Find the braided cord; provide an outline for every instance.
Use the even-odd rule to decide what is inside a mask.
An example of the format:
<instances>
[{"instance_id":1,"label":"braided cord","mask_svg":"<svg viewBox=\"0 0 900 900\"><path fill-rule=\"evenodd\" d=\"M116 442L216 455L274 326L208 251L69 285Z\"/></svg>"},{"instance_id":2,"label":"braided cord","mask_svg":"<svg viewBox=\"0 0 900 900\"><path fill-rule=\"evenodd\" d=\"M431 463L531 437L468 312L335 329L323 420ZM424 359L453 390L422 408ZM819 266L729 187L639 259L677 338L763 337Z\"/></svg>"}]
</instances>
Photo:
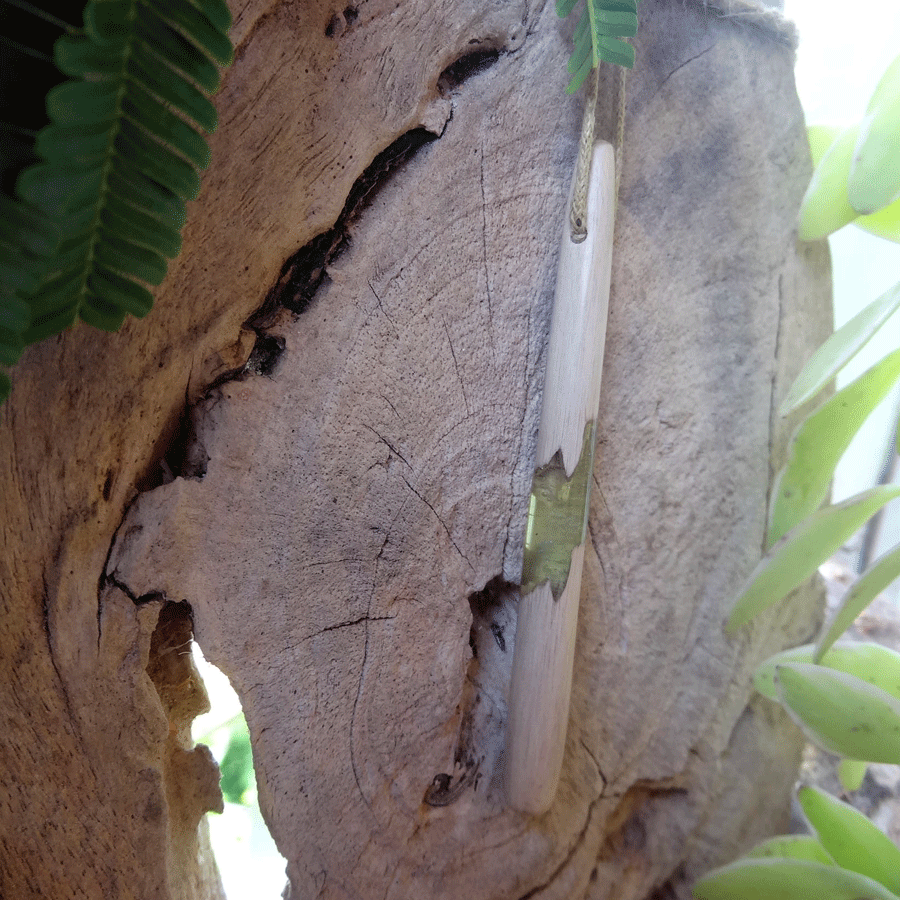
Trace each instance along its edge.
<instances>
[{"instance_id":1,"label":"braided cord","mask_svg":"<svg viewBox=\"0 0 900 900\"><path fill-rule=\"evenodd\" d=\"M582 243L587 237L587 201L594 137L596 107L599 87L599 67L595 67L591 81L583 117L576 172L576 177L570 216L571 240L576 243Z\"/></svg>"}]
</instances>

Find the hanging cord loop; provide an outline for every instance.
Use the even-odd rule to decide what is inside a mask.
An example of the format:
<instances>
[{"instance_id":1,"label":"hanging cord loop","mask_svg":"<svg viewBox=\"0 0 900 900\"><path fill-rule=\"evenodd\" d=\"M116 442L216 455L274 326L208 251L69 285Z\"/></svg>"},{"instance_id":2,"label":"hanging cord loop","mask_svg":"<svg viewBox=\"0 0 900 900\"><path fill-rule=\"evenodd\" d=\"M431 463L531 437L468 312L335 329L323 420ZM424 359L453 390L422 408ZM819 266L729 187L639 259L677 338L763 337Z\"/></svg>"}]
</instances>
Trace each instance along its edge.
<instances>
[{"instance_id":1,"label":"hanging cord loop","mask_svg":"<svg viewBox=\"0 0 900 900\"><path fill-rule=\"evenodd\" d=\"M594 139L596 111L599 87L599 67L595 67L584 111L577 163L577 173L570 213L570 238L575 243L581 243L587 238L587 199ZM618 108L615 151L615 197L614 201L617 205L622 167L626 105L627 67L618 67L619 72L618 85Z\"/></svg>"},{"instance_id":2,"label":"hanging cord loop","mask_svg":"<svg viewBox=\"0 0 900 900\"><path fill-rule=\"evenodd\" d=\"M592 74L583 118L577 163L576 178L570 215L571 240L575 243L582 243L587 237L587 200L594 136L596 107L599 87L599 67L595 67Z\"/></svg>"},{"instance_id":3,"label":"hanging cord loop","mask_svg":"<svg viewBox=\"0 0 900 900\"><path fill-rule=\"evenodd\" d=\"M614 205L617 210L621 175L623 170L624 154L624 134L625 130L627 78L629 70L625 67L619 67L618 96L618 108L615 153L615 172Z\"/></svg>"}]
</instances>

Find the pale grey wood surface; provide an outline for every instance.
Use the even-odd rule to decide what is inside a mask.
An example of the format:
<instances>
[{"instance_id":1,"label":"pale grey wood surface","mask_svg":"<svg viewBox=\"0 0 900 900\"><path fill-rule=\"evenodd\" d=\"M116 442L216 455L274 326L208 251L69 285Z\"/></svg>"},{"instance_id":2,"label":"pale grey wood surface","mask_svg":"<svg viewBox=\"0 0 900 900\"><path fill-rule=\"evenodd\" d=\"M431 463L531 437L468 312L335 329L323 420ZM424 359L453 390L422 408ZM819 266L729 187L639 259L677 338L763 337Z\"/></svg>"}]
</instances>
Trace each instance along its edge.
<instances>
[{"instance_id":1,"label":"pale grey wood surface","mask_svg":"<svg viewBox=\"0 0 900 900\"><path fill-rule=\"evenodd\" d=\"M514 635L514 597L503 591L474 618L467 599L498 576L517 579L559 228L581 113L563 94L569 28L544 4L399 4L371 0L349 15L324 3L249 3L236 8L237 59L218 101L222 119L207 183L188 224L185 249L149 318L110 338L83 327L26 355L0 429L3 715L0 892L13 897L216 897L218 889L201 875L195 821L216 802L203 753L177 746L182 720L163 702L158 653L150 645L163 603L131 601L154 592L191 603L198 640L241 692L254 740L262 806L288 863L296 897L641 898L672 875L675 894L686 898L688 879L783 822L798 742L767 706L749 701L748 672L764 654L813 632L812 597L727 641L722 632L726 598L752 567L761 546L770 444L779 454L790 430L774 421L773 406L830 323L825 249L797 246L793 218L811 168L787 50L761 31L674 1L644 0L628 114L591 525L565 770L557 805L539 822L507 811L500 784L506 682ZM354 182L383 148L418 126L441 135L398 168L349 227L349 241L304 313L269 324L286 348L270 375L225 383L195 409L198 437L209 457L205 476L152 488L181 416L214 378L243 363L252 343L240 326L263 302L287 257L335 222ZM497 48L494 65L458 84L439 74L468 51ZM467 785L448 806L433 777L453 772Z\"/></svg>"}]
</instances>

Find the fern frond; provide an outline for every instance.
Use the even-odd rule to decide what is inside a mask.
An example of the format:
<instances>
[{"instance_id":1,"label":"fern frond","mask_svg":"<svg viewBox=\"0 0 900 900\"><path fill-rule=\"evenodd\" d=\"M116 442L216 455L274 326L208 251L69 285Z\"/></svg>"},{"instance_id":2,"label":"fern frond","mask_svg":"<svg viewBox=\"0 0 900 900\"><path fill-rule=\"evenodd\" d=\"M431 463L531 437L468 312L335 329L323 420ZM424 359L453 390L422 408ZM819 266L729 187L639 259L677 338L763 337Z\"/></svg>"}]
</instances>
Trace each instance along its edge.
<instances>
[{"instance_id":1,"label":"fern frond","mask_svg":"<svg viewBox=\"0 0 900 900\"><path fill-rule=\"evenodd\" d=\"M55 44L54 58L59 69L72 79L54 87L46 97L50 123L37 136L34 149L41 161L20 173L16 187L23 206L56 223L59 237L45 261L45 272L30 292L3 293L0 326L3 330L6 311L20 330L21 342L29 343L63 330L78 318L103 330L116 330L128 314L140 317L148 313L154 300L147 286L161 283L169 261L181 252L180 230L186 218L185 201L198 197L201 170L211 161L205 134L214 131L218 116L208 97L219 87L219 65L229 64L233 51L227 32L231 19L226 5L218 0L90 0L84 11L84 33L63 35ZM26 326L22 329L21 300L30 307Z\"/></svg>"},{"instance_id":2,"label":"fern frond","mask_svg":"<svg viewBox=\"0 0 900 900\"><path fill-rule=\"evenodd\" d=\"M593 68L603 61L630 68L634 65L634 51L630 44L619 38L635 36L638 27L637 10L637 0L586 0L585 8L575 28L574 49L568 64L568 73L573 76L566 90L569 95L579 88ZM557 0L556 8L559 17L567 17L573 10L579 0Z\"/></svg>"},{"instance_id":3,"label":"fern frond","mask_svg":"<svg viewBox=\"0 0 900 900\"><path fill-rule=\"evenodd\" d=\"M0 194L0 364L10 366L17 362L26 344L25 335L31 322L31 309L28 301L38 288L49 258L56 252L59 243L58 234L53 222L41 213Z\"/></svg>"}]
</instances>

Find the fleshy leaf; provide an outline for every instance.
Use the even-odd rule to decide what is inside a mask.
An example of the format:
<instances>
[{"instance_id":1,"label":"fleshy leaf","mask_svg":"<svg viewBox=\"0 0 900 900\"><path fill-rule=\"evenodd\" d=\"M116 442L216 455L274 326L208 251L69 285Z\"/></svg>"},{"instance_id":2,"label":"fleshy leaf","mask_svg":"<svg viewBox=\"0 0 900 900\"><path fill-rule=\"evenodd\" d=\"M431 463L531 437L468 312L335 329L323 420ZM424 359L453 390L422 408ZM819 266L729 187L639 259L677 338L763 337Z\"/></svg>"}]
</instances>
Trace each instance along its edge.
<instances>
[{"instance_id":1,"label":"fleshy leaf","mask_svg":"<svg viewBox=\"0 0 900 900\"><path fill-rule=\"evenodd\" d=\"M777 667L775 681L782 704L810 740L825 750L854 759L893 764L900 764L900 700L860 678L825 667L804 663L790 663Z\"/></svg>"},{"instance_id":2,"label":"fleshy leaf","mask_svg":"<svg viewBox=\"0 0 900 900\"><path fill-rule=\"evenodd\" d=\"M897 900L897 896L873 880L840 867L807 860L776 858L751 859L742 859L712 871L698 880L693 889L695 900L864 900Z\"/></svg>"},{"instance_id":3,"label":"fleshy leaf","mask_svg":"<svg viewBox=\"0 0 900 900\"><path fill-rule=\"evenodd\" d=\"M841 503L818 510L794 528L774 545L754 570L734 604L727 625L727 630L732 632L761 612L780 600L810 577L820 564L831 555L871 516L887 503L900 495L900 486L880 486L854 496Z\"/></svg>"},{"instance_id":4,"label":"fleshy leaf","mask_svg":"<svg viewBox=\"0 0 900 900\"><path fill-rule=\"evenodd\" d=\"M871 215L861 216L854 221L854 225L874 235L900 244L900 201L897 201Z\"/></svg>"},{"instance_id":5,"label":"fleshy leaf","mask_svg":"<svg viewBox=\"0 0 900 900\"><path fill-rule=\"evenodd\" d=\"M834 377L867 343L890 316L900 308L900 282L891 288L857 314L832 334L812 356L794 382L779 409L779 414L785 416L800 406L828 385Z\"/></svg>"},{"instance_id":6,"label":"fleshy leaf","mask_svg":"<svg viewBox=\"0 0 900 900\"><path fill-rule=\"evenodd\" d=\"M797 791L797 799L823 847L839 866L873 879L895 893L900 891L900 849L863 814L851 806L813 787L806 786Z\"/></svg>"},{"instance_id":7,"label":"fleshy leaf","mask_svg":"<svg viewBox=\"0 0 900 900\"><path fill-rule=\"evenodd\" d=\"M816 509L826 497L838 462L863 423L900 378L900 349L883 359L853 382L836 393L803 421L793 436L786 466L779 474L774 485L769 535L771 545Z\"/></svg>"},{"instance_id":8,"label":"fleshy leaf","mask_svg":"<svg viewBox=\"0 0 900 900\"><path fill-rule=\"evenodd\" d=\"M848 641L835 644L819 660L815 660L816 644L807 644L777 653L758 666L753 676L754 686L762 695L772 700L778 700L778 692L774 682L775 672L780 665L796 662L805 663L816 662L822 666L852 675L864 680L900 700L900 654L882 645L871 642Z\"/></svg>"},{"instance_id":9,"label":"fleshy leaf","mask_svg":"<svg viewBox=\"0 0 900 900\"><path fill-rule=\"evenodd\" d=\"M810 146L813 166L818 166L827 151L835 142L845 130L845 126L827 125L816 125L807 127L807 135Z\"/></svg>"},{"instance_id":10,"label":"fleshy leaf","mask_svg":"<svg viewBox=\"0 0 900 900\"><path fill-rule=\"evenodd\" d=\"M834 865L834 861L820 842L814 837L807 835L786 835L775 837L767 840L758 845L746 854L744 858L786 858L803 859L820 863L826 865Z\"/></svg>"},{"instance_id":11,"label":"fleshy leaf","mask_svg":"<svg viewBox=\"0 0 900 900\"><path fill-rule=\"evenodd\" d=\"M851 206L847 193L847 184L859 130L859 125L846 129L827 150L816 168L801 204L799 216L799 238L804 241L811 241L823 238L857 218L858 212Z\"/></svg>"},{"instance_id":12,"label":"fleshy leaf","mask_svg":"<svg viewBox=\"0 0 900 900\"><path fill-rule=\"evenodd\" d=\"M897 141L900 130L900 78L896 60L882 78L870 102L869 107L861 125L848 180L848 197L853 209L862 214L875 212L900 199L900 146Z\"/></svg>"},{"instance_id":13,"label":"fleshy leaf","mask_svg":"<svg viewBox=\"0 0 900 900\"><path fill-rule=\"evenodd\" d=\"M876 596L900 576L900 544L885 553L871 566L860 577L846 593L831 623L816 648L816 663L820 659Z\"/></svg>"},{"instance_id":14,"label":"fleshy leaf","mask_svg":"<svg viewBox=\"0 0 900 900\"><path fill-rule=\"evenodd\" d=\"M861 786L866 774L869 765L864 761L843 758L838 765L838 775L842 788L847 792L857 791Z\"/></svg>"}]
</instances>

